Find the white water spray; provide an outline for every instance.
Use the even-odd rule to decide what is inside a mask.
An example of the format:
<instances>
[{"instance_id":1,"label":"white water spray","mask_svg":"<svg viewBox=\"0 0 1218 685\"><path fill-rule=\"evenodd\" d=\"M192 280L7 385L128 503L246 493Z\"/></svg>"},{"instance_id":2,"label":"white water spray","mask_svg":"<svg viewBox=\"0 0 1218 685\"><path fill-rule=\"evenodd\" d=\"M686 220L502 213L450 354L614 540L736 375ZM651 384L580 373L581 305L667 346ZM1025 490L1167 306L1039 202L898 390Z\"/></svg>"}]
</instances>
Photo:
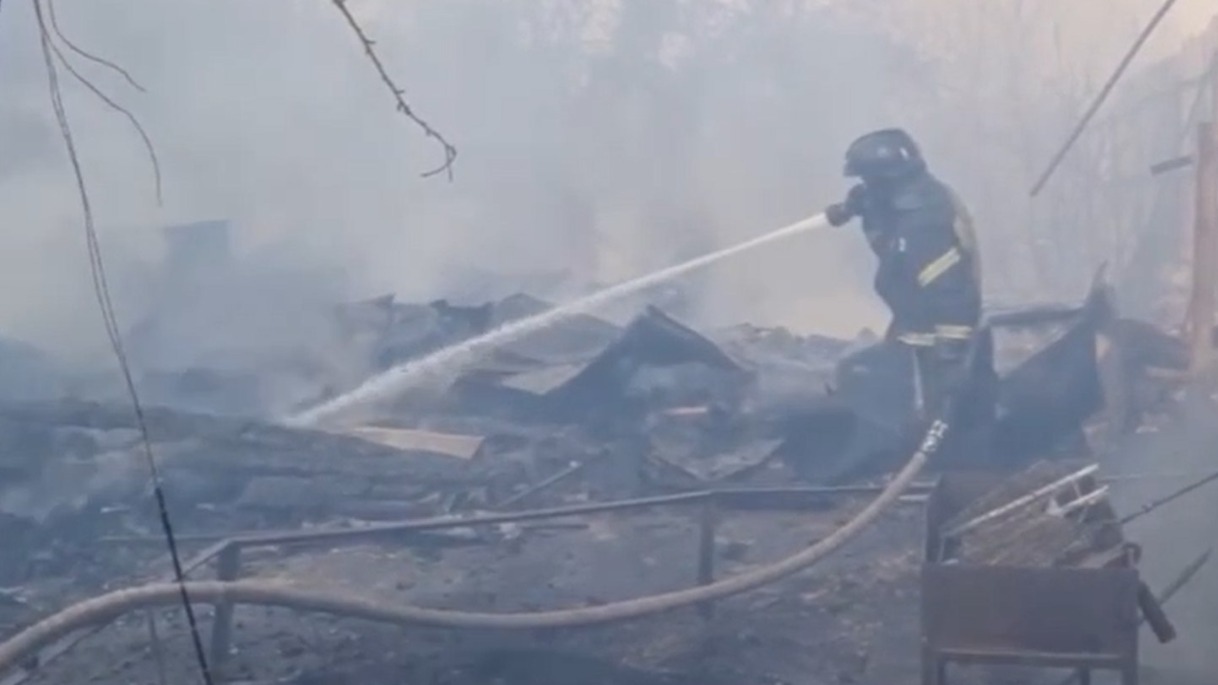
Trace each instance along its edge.
<instances>
[{"instance_id":1,"label":"white water spray","mask_svg":"<svg viewBox=\"0 0 1218 685\"><path fill-rule=\"evenodd\" d=\"M356 388L287 419L289 425L310 425L360 404L386 398L417 384L428 377L460 365L486 351L552 325L565 318L604 306L631 294L740 253L804 232L829 225L822 213L746 241L613 286L566 304L557 306L539 314L514 321L486 333L392 368L367 380Z\"/></svg>"}]
</instances>

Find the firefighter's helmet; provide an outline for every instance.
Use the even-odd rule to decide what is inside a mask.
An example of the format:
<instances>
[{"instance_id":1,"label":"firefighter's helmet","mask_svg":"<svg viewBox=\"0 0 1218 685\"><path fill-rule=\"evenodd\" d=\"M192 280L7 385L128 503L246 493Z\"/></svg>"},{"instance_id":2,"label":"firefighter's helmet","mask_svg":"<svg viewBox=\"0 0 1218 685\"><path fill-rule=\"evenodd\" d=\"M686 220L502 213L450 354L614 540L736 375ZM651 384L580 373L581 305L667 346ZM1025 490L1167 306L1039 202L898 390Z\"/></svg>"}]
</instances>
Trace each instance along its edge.
<instances>
[{"instance_id":1,"label":"firefighter's helmet","mask_svg":"<svg viewBox=\"0 0 1218 685\"><path fill-rule=\"evenodd\" d=\"M925 162L917 145L910 135L902 129L890 128L867 133L851 143L846 152L844 174L848 177L853 177L877 179L901 177L925 169Z\"/></svg>"}]
</instances>

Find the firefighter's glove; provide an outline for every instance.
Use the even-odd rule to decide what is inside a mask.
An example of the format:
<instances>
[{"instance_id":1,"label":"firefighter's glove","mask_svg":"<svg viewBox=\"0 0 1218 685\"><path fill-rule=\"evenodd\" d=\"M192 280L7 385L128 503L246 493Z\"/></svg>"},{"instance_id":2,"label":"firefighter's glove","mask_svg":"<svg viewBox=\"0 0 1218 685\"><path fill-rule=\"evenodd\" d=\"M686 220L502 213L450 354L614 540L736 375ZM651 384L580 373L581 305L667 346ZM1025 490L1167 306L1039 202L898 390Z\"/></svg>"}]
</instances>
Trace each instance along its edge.
<instances>
[{"instance_id":1,"label":"firefighter's glove","mask_svg":"<svg viewBox=\"0 0 1218 685\"><path fill-rule=\"evenodd\" d=\"M844 225L855 217L851 214L844 203L837 203L827 207L824 212L826 219L831 226L836 227Z\"/></svg>"},{"instance_id":2,"label":"firefighter's glove","mask_svg":"<svg viewBox=\"0 0 1218 685\"><path fill-rule=\"evenodd\" d=\"M846 224L862 212L864 187L860 184L852 187L843 201L829 206L825 211L826 218L830 225L836 227Z\"/></svg>"}]
</instances>

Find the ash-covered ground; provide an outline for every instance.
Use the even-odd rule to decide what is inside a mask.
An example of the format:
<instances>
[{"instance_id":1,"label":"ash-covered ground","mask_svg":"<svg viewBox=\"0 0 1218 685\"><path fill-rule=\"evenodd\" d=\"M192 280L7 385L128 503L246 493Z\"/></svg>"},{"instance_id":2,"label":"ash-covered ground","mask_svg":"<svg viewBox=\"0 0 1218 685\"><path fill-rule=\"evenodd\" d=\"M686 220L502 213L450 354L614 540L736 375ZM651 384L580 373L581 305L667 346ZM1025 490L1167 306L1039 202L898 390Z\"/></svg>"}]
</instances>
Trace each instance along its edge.
<instances>
[{"instance_id":1,"label":"ash-covered ground","mask_svg":"<svg viewBox=\"0 0 1218 685\"><path fill-rule=\"evenodd\" d=\"M717 605L714 618L706 621L694 609L609 627L510 634L399 629L325 617L299 616L278 610L242 607L237 613L231 675L240 681L307 683L561 683L574 679L603 683L883 683L916 671L916 548L920 518L915 507L904 507L820 570ZM250 573L311 585L347 589L390 602L493 611L518 611L589 605L685 587L696 582L697 534L688 514L666 512L650 515L597 517L586 521L588 528L526 531L516 545L478 545L441 551L385 545L319 549L288 556L270 551L251 559ZM38 675L31 683L73 682L84 669L96 668L90 683L156 683L155 660L149 652L147 618L138 614L94 637ZM840 515L745 514L721 527L719 560L722 573L733 573L783 556L834 529ZM188 637L177 612L161 612L159 625L172 683L197 678Z\"/></svg>"},{"instance_id":2,"label":"ash-covered ground","mask_svg":"<svg viewBox=\"0 0 1218 685\"><path fill-rule=\"evenodd\" d=\"M440 380L337 422L305 430L278 425L261 390L293 387L299 407L342 392L365 376L546 308L538 299L516 296L477 307L397 303L391 297L336 309L335 320L362 374L329 373L321 360L300 359L261 371L263 382L203 368L154 371L160 407L148 411L149 428L185 559L222 537L248 531L359 527L377 521L567 505L694 490L875 482L906 457L900 410L907 389L898 360L862 340L832 340L749 326L699 333L653 307L620 325L584 315L503 347ZM621 625L529 633L406 629L253 607L238 607L227 679L252 683L689 683L911 683L919 674L918 577L923 521L919 503L906 500L846 548L810 571L718 604L711 619L690 608ZM246 549L241 574L427 607L504 612L591 606L688 587L698 582L698 507L671 507L417 534L383 543ZM0 563L0 625L7 635L59 607L113 588L166 578L169 571L132 414L119 402L46 399L0 406L0 530L8 548ZM937 466L1016 469L1032 460L1089 450L1112 471L1178 470L1139 429L1174 436L1197 418L1172 415L1174 381L1157 370L1181 368L1179 344L1139 322L1105 320L1085 306L1024 314L999 348L1002 450ZM199 680L180 610L166 609L126 617L2 682L130 684ZM723 577L783 558L830 533L861 507L864 498L840 495L780 508L723 511L715 540L715 576ZM1189 551L1176 537L1149 533L1147 566L1152 585ZM1130 486L1119 495L1133 507L1145 493ZM210 636L212 610L201 609L204 641ZM1181 448L1197 453L1208 439L1201 435ZM1044 676L1024 673L1019 682L1043 682ZM980 672L961 672L960 678L994 679ZM264 408L243 415L230 406Z\"/></svg>"}]
</instances>

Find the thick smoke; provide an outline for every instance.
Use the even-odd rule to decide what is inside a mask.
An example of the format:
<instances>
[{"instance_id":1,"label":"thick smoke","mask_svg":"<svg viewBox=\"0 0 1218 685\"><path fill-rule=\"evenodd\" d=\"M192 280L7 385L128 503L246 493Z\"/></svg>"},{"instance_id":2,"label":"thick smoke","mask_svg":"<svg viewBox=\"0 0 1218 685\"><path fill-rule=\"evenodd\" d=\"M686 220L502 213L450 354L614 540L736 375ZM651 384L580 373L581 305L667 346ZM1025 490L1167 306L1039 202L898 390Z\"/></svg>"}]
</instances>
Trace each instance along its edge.
<instances>
[{"instance_id":1,"label":"thick smoke","mask_svg":"<svg viewBox=\"0 0 1218 685\"><path fill-rule=\"evenodd\" d=\"M519 0L350 1L412 105L460 148L454 183L418 176L442 161L441 149L400 116L341 17L328 1L109 0L59 3L60 24L77 43L126 66L148 91L137 93L113 73L80 59L81 70L139 115L158 147L165 180L165 205L157 208L146 154L127 122L62 75L125 325L135 326L152 308L147 277L162 257L160 225L220 217L232 220L235 249L251 270L273 255L261 279L242 281L240 295L252 320L286 334L309 335L316 306L394 290L402 299L500 295L527 284L537 295L559 297L639 274L803 217L841 196L840 155L850 138L871 127L901 123L924 137L932 163L974 200L988 254L1019 259L1030 251L1027 208L1018 206L1034 158L1010 164L1012 137L985 127L1007 89L999 75L1041 76L1053 54L1049 44L1012 72L1016 46L970 60L961 50L987 50L984 37L939 46L927 37L956 35L971 19L947 1L935 32L909 2L876 16L870 5L612 0L590 3ZM0 202L7 226L0 236L0 330L83 362L101 365L105 348L89 285L74 189L48 107L36 31L28 3L10 3L0 21L0 81L6 96L0 115ZM685 282L688 317L704 325L746 320L847 335L884 320L868 289L870 258L854 230L846 229L741 258ZM1124 0L1120 14L1093 62L1068 67L1074 80L1092 78L1135 27L1148 1ZM1038 128L1037 155L1075 113L1057 98L1048 114L1027 104L1014 113ZM995 290L1017 283L1004 259L992 259ZM1044 23L1078 27L1083 23L1041 7ZM981 99L955 97L979 83L989 83ZM222 327L198 318L200 331ZM225 301L211 291L212 308Z\"/></svg>"},{"instance_id":2,"label":"thick smoke","mask_svg":"<svg viewBox=\"0 0 1218 685\"><path fill-rule=\"evenodd\" d=\"M415 3L390 8L353 4L418 111L460 146L455 182L417 177L440 160L440 150L397 114L354 39L329 3L129 2L59 4L60 23L76 42L127 67L148 91L139 94L106 70L85 62L83 70L139 116L157 145L165 181L165 204L156 208L150 169L138 139L123 120L64 77L70 114L85 162L104 247L116 282L124 324L136 324L149 304L138 274L154 269L163 249L160 225L224 216L232 220L236 251L277 243L348 275L343 288L323 294L330 300L394 290L403 298L435 297L469 286L469 274L503 274L499 290L511 289L510 277L553 271L555 284L573 291L638 273L806 215L842 191L837 169L842 146L871 112L869 125L883 123L884 60L861 38L812 34L811 40L786 40L796 56L751 47L756 32L781 28L779 20L683 53L680 29L698 28L636 2L623 7L609 33L614 47L597 53L594 21L587 27L553 26L542 3L504 2ZM103 361L104 344L90 293L74 190L48 107L31 11L20 4L5 10L2 72L7 95L0 139L6 166L0 189L6 220L1 271L7 276L0 317L8 334L63 352ZM698 290L701 311L720 319L821 319L814 302L865 286L866 262L839 268L843 249L862 257L852 233L761 255L709 274ZM849 67L826 66L850 51ZM768 62L772 73L755 79L754 72Z\"/></svg>"},{"instance_id":3,"label":"thick smoke","mask_svg":"<svg viewBox=\"0 0 1218 685\"><path fill-rule=\"evenodd\" d=\"M142 94L101 66L76 58L83 72L140 117L157 146L164 177L164 205L157 207L149 160L126 121L61 74L123 325L133 332L133 361L141 370L232 363L233 374L296 354L326 357L340 346L325 322L332 303L392 291L403 299L503 296L520 287L554 299L641 274L810 215L843 194L839 157L848 140L871 127L903 124L922 140L933 166L969 200L979 220L989 294L1008 299L1078 298L1098 262L1124 254L1123 232L1151 216L1129 187L1144 188L1146 164L1173 154L1168 147L1122 157L1086 137L1042 200L1027 200L1031 182L1159 0L928 0L785 2L702 0L348 0L412 105L460 149L453 182L418 177L442 161L441 150L399 114L331 0L58 0L60 24L73 41L126 67L148 90ZM91 289L77 199L45 91L45 75L30 3L8 1L0 16L0 337L22 339L89 369L112 369ZM885 318L868 290L870 256L852 228L757 251L680 282L689 291L683 316L703 325L749 320L848 336ZM163 225L214 218L231 220L234 260L193 281L164 271ZM1156 586L1213 537L1212 492L1184 506L1186 525L1139 524ZM1177 601L1183 639L1153 658L1212 666L1207 629L1218 619L1211 593ZM1197 27L1213 13L1211 1L1184 0L1145 58L1174 53L1184 27ZM0 367L3 397L45 393L35 358L21 374ZM1138 463L1137 468L1210 468L1207 456ZM0 362L37 354L0 339ZM1214 442L1212 431L1181 438L1200 455ZM296 388L274 390L276 402L299 401ZM1209 408L1190 418L1194 427L1213 424ZM42 493L16 507L53 500ZM161 334L139 336L149 320ZM1125 493L1132 504L1153 493ZM1134 185L1096 186L1133 178Z\"/></svg>"}]
</instances>

